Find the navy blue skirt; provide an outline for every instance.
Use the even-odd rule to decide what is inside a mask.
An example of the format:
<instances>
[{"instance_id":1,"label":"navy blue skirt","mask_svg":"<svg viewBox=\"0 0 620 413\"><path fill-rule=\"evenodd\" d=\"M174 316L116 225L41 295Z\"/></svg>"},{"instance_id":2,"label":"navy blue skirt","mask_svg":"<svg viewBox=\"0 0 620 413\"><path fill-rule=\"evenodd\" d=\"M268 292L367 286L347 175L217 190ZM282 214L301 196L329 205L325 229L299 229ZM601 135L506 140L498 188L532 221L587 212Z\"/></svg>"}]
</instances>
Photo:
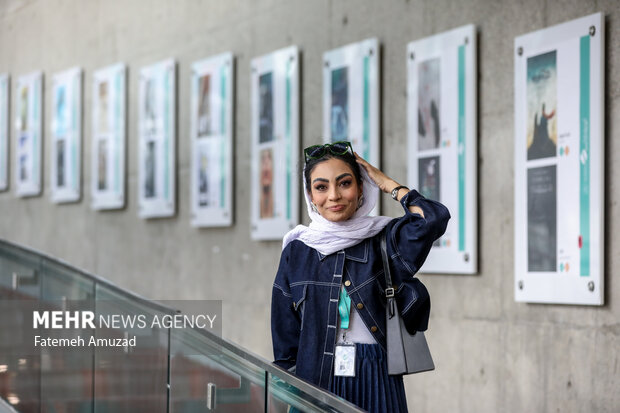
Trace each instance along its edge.
<instances>
[{"instance_id":1,"label":"navy blue skirt","mask_svg":"<svg viewBox=\"0 0 620 413\"><path fill-rule=\"evenodd\" d=\"M388 376L387 356L379 344L356 344L355 377L333 376L332 381L328 390L370 412L385 413L407 412L407 404L402 376Z\"/></svg>"}]
</instances>

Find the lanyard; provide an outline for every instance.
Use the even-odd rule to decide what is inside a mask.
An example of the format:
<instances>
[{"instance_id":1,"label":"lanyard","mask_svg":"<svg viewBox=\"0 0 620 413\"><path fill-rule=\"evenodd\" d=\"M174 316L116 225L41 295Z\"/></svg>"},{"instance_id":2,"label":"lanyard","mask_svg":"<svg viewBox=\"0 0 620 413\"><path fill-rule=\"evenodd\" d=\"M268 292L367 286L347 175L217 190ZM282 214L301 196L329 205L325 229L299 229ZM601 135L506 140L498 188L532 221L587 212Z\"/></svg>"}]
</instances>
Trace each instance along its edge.
<instances>
[{"instance_id":1,"label":"lanyard","mask_svg":"<svg viewBox=\"0 0 620 413\"><path fill-rule=\"evenodd\" d=\"M342 286L340 293L339 301L338 306L341 322L340 323L340 328L345 329L349 329L350 308L351 300L345 288Z\"/></svg>"}]
</instances>

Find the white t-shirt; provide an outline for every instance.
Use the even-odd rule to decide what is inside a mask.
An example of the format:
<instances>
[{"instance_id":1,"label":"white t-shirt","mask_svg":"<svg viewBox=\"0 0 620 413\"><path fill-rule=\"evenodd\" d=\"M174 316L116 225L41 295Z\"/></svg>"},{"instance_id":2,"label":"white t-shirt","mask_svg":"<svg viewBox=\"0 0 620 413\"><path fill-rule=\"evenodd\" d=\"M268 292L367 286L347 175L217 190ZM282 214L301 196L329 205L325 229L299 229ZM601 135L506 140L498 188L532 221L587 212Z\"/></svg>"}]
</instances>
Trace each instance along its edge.
<instances>
[{"instance_id":1,"label":"white t-shirt","mask_svg":"<svg viewBox=\"0 0 620 413\"><path fill-rule=\"evenodd\" d=\"M351 305L349 320L349 328L345 329L340 328L340 315L338 318L338 322L337 343L350 342L354 343L371 344L377 343L374 337L364 323L355 306Z\"/></svg>"}]
</instances>

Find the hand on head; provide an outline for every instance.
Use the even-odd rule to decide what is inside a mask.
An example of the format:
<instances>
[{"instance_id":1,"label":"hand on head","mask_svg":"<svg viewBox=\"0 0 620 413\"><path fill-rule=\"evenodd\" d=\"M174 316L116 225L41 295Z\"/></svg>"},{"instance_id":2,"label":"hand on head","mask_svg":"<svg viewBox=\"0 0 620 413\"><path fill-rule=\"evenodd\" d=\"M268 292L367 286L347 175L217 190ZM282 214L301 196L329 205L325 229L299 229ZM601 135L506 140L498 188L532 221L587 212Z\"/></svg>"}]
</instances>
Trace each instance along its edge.
<instances>
[{"instance_id":1,"label":"hand on head","mask_svg":"<svg viewBox=\"0 0 620 413\"><path fill-rule=\"evenodd\" d=\"M373 181L379 187L381 191L388 193L395 187L400 185L380 170L369 163L360 156L355 152L353 152L359 165L366 170L369 176Z\"/></svg>"}]
</instances>

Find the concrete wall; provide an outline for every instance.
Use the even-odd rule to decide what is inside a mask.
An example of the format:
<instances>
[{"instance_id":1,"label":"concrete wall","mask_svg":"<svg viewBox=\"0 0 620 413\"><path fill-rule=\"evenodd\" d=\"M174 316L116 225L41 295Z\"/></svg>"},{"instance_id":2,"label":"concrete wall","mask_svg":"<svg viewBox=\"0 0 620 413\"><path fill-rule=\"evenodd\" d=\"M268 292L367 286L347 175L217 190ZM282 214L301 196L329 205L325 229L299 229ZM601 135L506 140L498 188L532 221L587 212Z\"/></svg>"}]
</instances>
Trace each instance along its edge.
<instances>
[{"instance_id":1,"label":"concrete wall","mask_svg":"<svg viewBox=\"0 0 620 413\"><path fill-rule=\"evenodd\" d=\"M40 68L45 74L45 129L47 134L51 104L51 74L78 64L85 69L84 155L90 154L90 113L92 72L120 60L129 66L128 208L113 212L92 212L89 199L90 157L84 156L84 199L79 203L61 206L50 203L49 144L45 148L44 196L17 200L13 189L0 195L0 237L43 250L153 299L223 299L226 337L270 359L269 308L271 285L279 257L280 243L250 241L249 204L250 149L249 66L251 58L295 43L302 51L302 145L316 143L321 133L322 52L369 37L378 37L382 45L382 145L384 170L397 180L406 181L406 164L401 152L406 144L406 44L410 41L473 22L479 29L479 276L422 275L434 299L429 337L438 370L405 379L411 409L420 412L618 411L620 407L620 283L614 281L612 269L620 267L620 227L617 204L620 198L620 143L614 130L620 117L620 3L614 0L533 0L513 1L475 0L348 1L331 0L177 0L88 0L0 0L0 72L9 72L13 78ZM606 306L596 307L522 304L513 301L513 40L515 36L599 11L606 14L606 137ZM235 159L236 187L235 226L224 229L192 229L189 224L189 83L191 62L229 49L236 55L236 138ZM173 218L147 221L137 218L137 75L140 67L170 56L179 61L178 138L178 214ZM384 214L399 214L397 204L387 201Z\"/></svg>"}]
</instances>

